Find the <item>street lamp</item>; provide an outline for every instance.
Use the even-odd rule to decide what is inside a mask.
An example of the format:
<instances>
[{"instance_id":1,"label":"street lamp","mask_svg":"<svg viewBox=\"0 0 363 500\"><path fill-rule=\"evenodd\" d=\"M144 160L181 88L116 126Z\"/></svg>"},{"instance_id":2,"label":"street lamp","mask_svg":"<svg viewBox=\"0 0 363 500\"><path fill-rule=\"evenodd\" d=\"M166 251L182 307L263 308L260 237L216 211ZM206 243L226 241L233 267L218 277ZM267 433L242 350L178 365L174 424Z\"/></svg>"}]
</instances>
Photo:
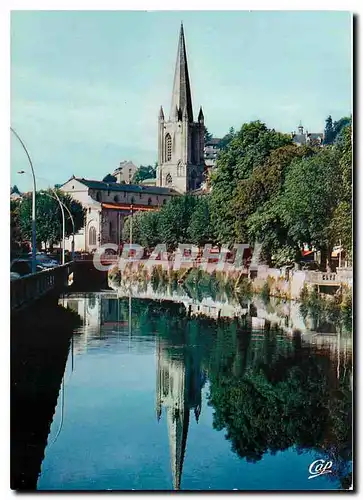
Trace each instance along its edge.
<instances>
[{"instance_id":1,"label":"street lamp","mask_svg":"<svg viewBox=\"0 0 363 500\"><path fill-rule=\"evenodd\" d=\"M55 189L51 187L48 188L52 191L55 196L54 197L50 196L47 192L42 194L46 194L52 198L56 199L60 205L62 213L63 229L63 235L62 237L63 241L62 260L62 264L66 263L65 262L65 221L63 207L66 209L70 217L72 224L73 228L72 241L72 260L74 260L75 235L75 226L74 219L70 211L66 205L62 202L61 202L57 193ZM24 170L16 172L19 174L28 174ZM46 180L48 179L44 179L42 180Z\"/></svg>"},{"instance_id":2,"label":"street lamp","mask_svg":"<svg viewBox=\"0 0 363 500\"><path fill-rule=\"evenodd\" d=\"M61 201L60 201L59 197L56 192L53 188L50 188L54 194L55 196L50 195L49 193L45 192L41 193L51 198L57 200L61 208L63 216L62 220L63 224L63 249L62 262L64 265L64 255L65 241L64 237L65 233L65 224L63 208L65 208L67 211L70 217L72 224L73 229L72 238L72 262L74 259L74 249L75 229L75 225L73 216L68 207Z\"/></svg>"},{"instance_id":3,"label":"street lamp","mask_svg":"<svg viewBox=\"0 0 363 500\"><path fill-rule=\"evenodd\" d=\"M34 170L32 162L30 156L26 147L23 142L19 136L11 126L10 129L19 141L23 148L26 154L31 168L33 180L32 206L32 273L36 273L36 202L35 204L36 196L36 183ZM18 173L26 173L22 171Z\"/></svg>"},{"instance_id":4,"label":"street lamp","mask_svg":"<svg viewBox=\"0 0 363 500\"><path fill-rule=\"evenodd\" d=\"M62 217L62 265L66 264L65 263L65 218L63 204L60 200L58 195L55 190L51 188L56 198L59 203L61 209Z\"/></svg>"}]
</instances>

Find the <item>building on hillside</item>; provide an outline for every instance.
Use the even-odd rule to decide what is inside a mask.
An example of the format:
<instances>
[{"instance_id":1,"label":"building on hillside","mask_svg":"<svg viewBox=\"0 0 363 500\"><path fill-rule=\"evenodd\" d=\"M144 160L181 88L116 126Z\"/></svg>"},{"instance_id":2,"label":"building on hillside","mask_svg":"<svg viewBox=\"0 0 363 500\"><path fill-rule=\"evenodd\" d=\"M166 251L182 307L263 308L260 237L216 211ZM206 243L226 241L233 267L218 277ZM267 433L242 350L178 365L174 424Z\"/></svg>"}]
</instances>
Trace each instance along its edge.
<instances>
[{"instance_id":1,"label":"building on hillside","mask_svg":"<svg viewBox=\"0 0 363 500\"><path fill-rule=\"evenodd\" d=\"M206 167L211 168L215 167L217 158L220 151L220 144L222 139L216 138L211 138L210 140L205 143L204 151L204 155L205 163Z\"/></svg>"},{"instance_id":2,"label":"building on hillside","mask_svg":"<svg viewBox=\"0 0 363 500\"><path fill-rule=\"evenodd\" d=\"M86 210L85 226L75 235L75 251L94 252L98 247L107 243L122 244L122 232L125 218L131 214L131 206L133 213L157 210L170 199L179 194L174 190L169 188L106 182L81 178L73 177L60 186L60 190L70 195L82 204ZM66 241L66 248L70 251L72 237Z\"/></svg>"},{"instance_id":3,"label":"building on hillside","mask_svg":"<svg viewBox=\"0 0 363 500\"><path fill-rule=\"evenodd\" d=\"M173 188L181 193L189 192L198 188L203 181L204 167L204 118L202 108L200 108L197 120L194 122L191 92L183 25L181 25L174 78L170 112L167 120L161 106L158 121L158 151L157 186Z\"/></svg>"},{"instance_id":4,"label":"building on hillside","mask_svg":"<svg viewBox=\"0 0 363 500\"><path fill-rule=\"evenodd\" d=\"M111 174L116 178L118 183L123 183L130 184L132 183L132 179L138 168L136 165L134 165L132 161L126 161L128 160L121 162L120 163L119 167L115 169L115 171Z\"/></svg>"},{"instance_id":5,"label":"building on hillside","mask_svg":"<svg viewBox=\"0 0 363 500\"><path fill-rule=\"evenodd\" d=\"M294 143L299 146L303 145L318 146L323 146L324 133L313 133L306 131L300 121L298 129L298 133L294 132L291 133L292 138Z\"/></svg>"}]
</instances>

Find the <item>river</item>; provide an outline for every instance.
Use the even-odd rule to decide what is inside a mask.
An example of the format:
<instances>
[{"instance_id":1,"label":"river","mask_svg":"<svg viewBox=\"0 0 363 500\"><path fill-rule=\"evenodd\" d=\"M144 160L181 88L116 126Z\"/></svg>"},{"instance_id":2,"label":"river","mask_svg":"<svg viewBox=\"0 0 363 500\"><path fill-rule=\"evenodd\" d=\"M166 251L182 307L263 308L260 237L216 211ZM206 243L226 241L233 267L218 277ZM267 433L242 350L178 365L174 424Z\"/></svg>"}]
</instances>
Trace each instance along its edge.
<instances>
[{"instance_id":1,"label":"river","mask_svg":"<svg viewBox=\"0 0 363 500\"><path fill-rule=\"evenodd\" d=\"M182 301L118 296L116 292L70 294L60 299L60 307L72 312L80 320L71 329L62 373L50 392L54 400L47 421L44 444L35 481L37 490L333 490L350 487L352 465L352 361L351 334L337 327L330 332L288 331L282 325L266 319L266 314L275 314L271 302L253 306L253 301L241 306L248 312L238 318L208 315L193 315ZM26 434L19 438L23 423L19 422L12 439L27 439ZM39 385L46 388L51 379L45 375ZM23 411L19 402L11 410L16 413ZM324 474L319 473L319 464L328 464ZM18 477L24 477L25 472L21 470ZM39 394L34 392L35 405Z\"/></svg>"}]
</instances>

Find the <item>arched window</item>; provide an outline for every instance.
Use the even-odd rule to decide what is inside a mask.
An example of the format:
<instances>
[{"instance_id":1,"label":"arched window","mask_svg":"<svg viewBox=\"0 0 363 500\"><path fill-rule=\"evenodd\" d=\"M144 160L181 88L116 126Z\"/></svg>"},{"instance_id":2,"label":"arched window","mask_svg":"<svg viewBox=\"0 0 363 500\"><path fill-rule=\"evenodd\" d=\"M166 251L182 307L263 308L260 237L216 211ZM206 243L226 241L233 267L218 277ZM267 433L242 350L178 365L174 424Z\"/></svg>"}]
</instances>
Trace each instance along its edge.
<instances>
[{"instance_id":1,"label":"arched window","mask_svg":"<svg viewBox=\"0 0 363 500\"><path fill-rule=\"evenodd\" d=\"M171 173L167 174L166 179L166 185L171 186L172 184L172 178L170 174Z\"/></svg>"},{"instance_id":2,"label":"arched window","mask_svg":"<svg viewBox=\"0 0 363 500\"><path fill-rule=\"evenodd\" d=\"M89 232L89 245L96 245L96 231L95 227L90 227Z\"/></svg>"},{"instance_id":3,"label":"arched window","mask_svg":"<svg viewBox=\"0 0 363 500\"><path fill-rule=\"evenodd\" d=\"M152 205L152 200L150 197L148 200L148 204L149 206Z\"/></svg>"},{"instance_id":4,"label":"arched window","mask_svg":"<svg viewBox=\"0 0 363 500\"><path fill-rule=\"evenodd\" d=\"M182 160L179 160L177 166L177 175L178 177L183 176L183 165L181 161Z\"/></svg>"},{"instance_id":5,"label":"arched window","mask_svg":"<svg viewBox=\"0 0 363 500\"><path fill-rule=\"evenodd\" d=\"M165 161L170 161L172 157L172 140L170 134L167 134L165 137Z\"/></svg>"}]
</instances>

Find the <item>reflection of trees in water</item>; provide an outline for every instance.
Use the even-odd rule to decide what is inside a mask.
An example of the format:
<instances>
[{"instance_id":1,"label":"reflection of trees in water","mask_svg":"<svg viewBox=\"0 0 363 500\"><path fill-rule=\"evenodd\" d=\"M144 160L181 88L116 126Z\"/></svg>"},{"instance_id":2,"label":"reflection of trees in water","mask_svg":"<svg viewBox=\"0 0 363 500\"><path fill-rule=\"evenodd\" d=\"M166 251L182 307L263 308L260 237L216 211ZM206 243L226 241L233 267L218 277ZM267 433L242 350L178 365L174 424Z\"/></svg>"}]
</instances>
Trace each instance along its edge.
<instances>
[{"instance_id":1,"label":"reflection of trees in water","mask_svg":"<svg viewBox=\"0 0 363 500\"><path fill-rule=\"evenodd\" d=\"M236 350L229 350L230 342L226 342L222 345L228 351L219 357L219 363L212 363L209 367L208 373L211 384L210 388L209 403L214 409L214 427L218 430L226 429L226 438L231 441L233 451L241 457L253 462L261 459L266 452L275 453L293 446L301 450L314 449L333 461L336 474L342 482L349 472L349 463L351 459L352 439L351 421L352 417L349 376L342 377L337 381L334 364L327 354L322 356L311 348L290 344L287 348L278 332L265 332L263 339L259 342L236 343ZM241 370L235 371L236 359L248 360ZM243 331L240 335L253 337L254 332Z\"/></svg>"},{"instance_id":2,"label":"reflection of trees in water","mask_svg":"<svg viewBox=\"0 0 363 500\"><path fill-rule=\"evenodd\" d=\"M352 333L352 309L350 303L341 305L337 300L323 300L315 289L312 293L303 295L303 299L300 305L300 312L305 321L310 318L311 324L311 329L315 331L325 333L342 331L348 333Z\"/></svg>"},{"instance_id":3,"label":"reflection of trees in water","mask_svg":"<svg viewBox=\"0 0 363 500\"><path fill-rule=\"evenodd\" d=\"M200 359L210 381L209 405L214 408L214 427L219 430L225 429L227 439L231 441L233 451L249 461L259 461L266 452L274 453L295 446L299 451L315 450L319 458L325 456L333 461L335 474L328 475L339 478L342 484L347 482L352 454L352 405L350 379L352 368L350 355L344 357L344 365L337 376L336 361L330 351L302 345L299 335L290 340L277 328L268 327L264 330L252 330L249 319L216 321L204 318L188 318L183 305L171 302L158 302L150 300L133 300L132 318L140 333L145 335L158 334L171 358L181 356L185 359ZM125 319L128 314L128 305L126 300L119 303Z\"/></svg>"}]
</instances>

